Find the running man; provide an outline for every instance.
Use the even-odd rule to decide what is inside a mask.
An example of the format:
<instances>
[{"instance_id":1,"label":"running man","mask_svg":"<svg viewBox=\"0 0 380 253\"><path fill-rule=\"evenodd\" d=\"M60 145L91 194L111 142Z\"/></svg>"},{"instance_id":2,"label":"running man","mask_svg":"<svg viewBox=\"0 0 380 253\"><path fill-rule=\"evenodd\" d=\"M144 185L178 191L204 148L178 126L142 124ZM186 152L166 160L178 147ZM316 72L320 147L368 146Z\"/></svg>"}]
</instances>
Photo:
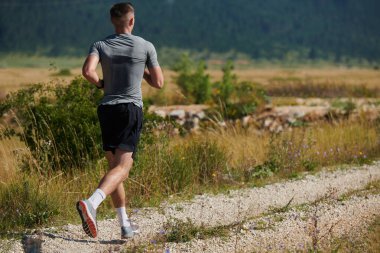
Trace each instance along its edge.
<instances>
[{"instance_id":1,"label":"running man","mask_svg":"<svg viewBox=\"0 0 380 253\"><path fill-rule=\"evenodd\" d=\"M121 229L121 239L132 238L137 229L131 223L126 212L126 198L123 183L128 177L135 155L137 145L142 127L143 113L141 85L143 77L151 86L159 89L163 87L164 80L162 71L159 65L155 48L152 43L131 34L135 23L134 8L131 3L119 3L112 6L110 10L111 21L115 30L115 34L95 43L90 47L89 54L84 63L82 71L84 77L98 88L104 90L104 96L97 110L101 128L103 147L109 166L109 170L101 180L93 195L86 199L77 202L77 209L81 218L84 231L91 237L97 237L98 231L96 219L96 210L105 198L110 194L117 213ZM102 64L103 80L98 77L96 70L98 63Z\"/></svg>"}]
</instances>

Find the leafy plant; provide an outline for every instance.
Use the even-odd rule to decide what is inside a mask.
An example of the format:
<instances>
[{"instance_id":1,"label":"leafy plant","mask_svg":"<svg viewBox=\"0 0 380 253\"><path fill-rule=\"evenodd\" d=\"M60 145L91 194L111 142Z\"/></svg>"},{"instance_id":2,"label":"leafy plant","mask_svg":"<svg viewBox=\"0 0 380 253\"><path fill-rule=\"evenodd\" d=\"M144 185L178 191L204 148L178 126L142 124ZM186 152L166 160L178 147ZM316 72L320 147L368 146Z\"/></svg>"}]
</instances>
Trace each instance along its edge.
<instances>
[{"instance_id":1,"label":"leafy plant","mask_svg":"<svg viewBox=\"0 0 380 253\"><path fill-rule=\"evenodd\" d=\"M189 103L194 103L199 104L207 102L211 96L211 83L209 75L205 73L206 68L206 64L202 61L198 63L195 68L194 65L190 60L188 55L184 54L181 59L178 65L175 66L174 69L178 74L176 81L177 84L180 88L183 94L187 99Z\"/></svg>"},{"instance_id":2,"label":"leafy plant","mask_svg":"<svg viewBox=\"0 0 380 253\"><path fill-rule=\"evenodd\" d=\"M232 72L234 68L233 64L229 60L223 68L223 76L221 81L213 84L213 102L220 107L216 107L216 113L224 116L225 119L236 119L241 118L254 112L268 101L268 98L264 89L260 85L246 81L242 82L238 82L236 75ZM211 114L215 113L211 111Z\"/></svg>"},{"instance_id":3,"label":"leafy plant","mask_svg":"<svg viewBox=\"0 0 380 253\"><path fill-rule=\"evenodd\" d=\"M71 82L68 86L58 85L54 87L39 85L34 86L25 90L21 90L11 95L4 101L0 105L0 112L13 111L19 122L19 130L17 134L26 144L31 151L34 157L38 162L40 168L45 172L49 169L66 171L72 168L81 168L88 167L88 163L100 158L102 153L100 145L101 141L100 132L96 110L97 104L101 97L101 92L83 79L77 78Z\"/></svg>"},{"instance_id":4,"label":"leafy plant","mask_svg":"<svg viewBox=\"0 0 380 253\"><path fill-rule=\"evenodd\" d=\"M218 100L222 101L226 104L230 104L231 101L230 101L234 91L237 85L237 77L233 72L234 67L233 62L229 61L222 67L223 75L222 79L220 82L216 82L213 86L214 93L213 96L214 101L218 102Z\"/></svg>"}]
</instances>

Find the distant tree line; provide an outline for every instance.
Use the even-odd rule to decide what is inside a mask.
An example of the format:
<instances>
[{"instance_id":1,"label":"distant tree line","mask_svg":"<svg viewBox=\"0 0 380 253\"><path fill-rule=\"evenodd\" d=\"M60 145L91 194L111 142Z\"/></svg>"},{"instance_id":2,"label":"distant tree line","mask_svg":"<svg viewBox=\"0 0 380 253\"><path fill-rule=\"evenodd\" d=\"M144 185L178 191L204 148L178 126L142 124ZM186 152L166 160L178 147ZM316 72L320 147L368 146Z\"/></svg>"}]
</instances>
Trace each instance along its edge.
<instances>
[{"instance_id":1,"label":"distant tree line","mask_svg":"<svg viewBox=\"0 0 380 253\"><path fill-rule=\"evenodd\" d=\"M339 62L347 58L361 58L370 61L380 61L380 0L269 0L263 1L241 0L154 0L135 0L137 22L134 33L151 41L159 48L165 47L198 50L208 50L212 52L226 52L232 50L244 53L255 59L285 59L290 57L308 59L327 59ZM19 52L54 56L69 55L85 55L91 43L113 33L113 29L109 21L108 12L110 6L117 1L103 0L5 0L0 2L0 53Z\"/></svg>"}]
</instances>

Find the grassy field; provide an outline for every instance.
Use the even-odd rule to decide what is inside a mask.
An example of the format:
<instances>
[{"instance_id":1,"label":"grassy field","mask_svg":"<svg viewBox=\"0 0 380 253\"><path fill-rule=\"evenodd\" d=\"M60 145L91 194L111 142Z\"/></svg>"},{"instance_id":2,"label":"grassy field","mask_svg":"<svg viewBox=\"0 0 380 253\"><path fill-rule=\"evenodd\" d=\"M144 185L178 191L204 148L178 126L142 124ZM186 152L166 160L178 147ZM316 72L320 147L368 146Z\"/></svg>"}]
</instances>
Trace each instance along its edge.
<instances>
[{"instance_id":1,"label":"grassy field","mask_svg":"<svg viewBox=\"0 0 380 253\"><path fill-rule=\"evenodd\" d=\"M380 85L380 71L371 69L339 68L330 68L310 69L306 68L290 69L272 69L268 68L262 69L252 69L238 69L234 71L238 77L240 81L249 81L260 84L269 89L273 88L294 86L301 85L312 85L323 88L336 86L340 89L346 87L364 87L368 89L379 89ZM80 68L53 68L46 67L42 68L0 68L0 97L4 97L8 93L33 83L42 83L61 81L66 82L81 74ZM175 79L176 73L168 69L164 69L164 73L166 82L163 91L158 91L150 87L144 82L143 87L143 93L145 98L154 97L162 104L172 104L181 99L181 94L179 89L175 84ZM220 80L222 74L221 70L209 70L208 73L213 81ZM72 75L56 75L63 69L68 69ZM98 68L99 75L101 73L100 68Z\"/></svg>"},{"instance_id":2,"label":"grassy field","mask_svg":"<svg viewBox=\"0 0 380 253\"><path fill-rule=\"evenodd\" d=\"M206 129L200 134L189 134L185 136L167 136L155 139L141 154L131 174L131 178L126 182L129 199L128 208L156 205L170 196L185 198L204 192L217 192L226 189L261 185L282 179L300 177L302 172L314 172L325 166L332 166L342 164L362 164L380 157L379 122L368 122L364 117L354 122L343 121L328 123L322 122L309 127L302 127L278 134L259 132L253 128L246 128L230 125L226 128L216 127L212 129ZM0 231L17 230L70 222L79 223L73 204L79 199L88 196L96 187L98 181L107 169L106 159L99 159L90 166L69 172L54 170L41 171L41 166L35 166L36 161L31 152L24 143L15 138L0 140L0 204L0 216L5 217L0 224ZM337 84L348 89L358 86L373 89L379 88L380 72L375 70L357 69L301 69L239 69L235 71L239 79L260 83L265 87L294 85L294 80L311 80L315 85ZM2 68L0 72L0 93L4 95L33 83L47 83L68 82L80 73L80 69L62 68ZM144 83L143 90L145 97L150 97L162 104L170 104L181 100L181 94L175 84L175 72L165 69L166 87L161 91L155 91ZM99 217L109 217L112 205L108 199ZM222 75L221 71L209 70L212 80L219 80Z\"/></svg>"}]
</instances>

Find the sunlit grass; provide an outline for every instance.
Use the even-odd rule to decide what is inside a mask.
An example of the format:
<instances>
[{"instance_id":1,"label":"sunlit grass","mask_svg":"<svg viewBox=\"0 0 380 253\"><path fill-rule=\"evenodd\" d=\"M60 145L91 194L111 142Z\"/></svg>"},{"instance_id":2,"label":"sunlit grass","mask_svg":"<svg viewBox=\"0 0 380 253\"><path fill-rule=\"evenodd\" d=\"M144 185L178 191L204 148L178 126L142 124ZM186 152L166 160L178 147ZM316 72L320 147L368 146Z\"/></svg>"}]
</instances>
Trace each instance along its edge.
<instances>
[{"instance_id":1,"label":"sunlit grass","mask_svg":"<svg viewBox=\"0 0 380 253\"><path fill-rule=\"evenodd\" d=\"M254 185L268 183L278 179L291 177L303 171L318 171L321 167L342 164L361 164L380 157L380 146L378 130L374 124L359 120L359 122L343 122L334 124L324 123L307 128L299 128L276 135L272 135L238 127L223 128L205 131L203 135L190 135L184 138L179 136L170 138L165 142L157 141L142 152L132 171L130 179L125 183L129 199L129 208L156 205L169 196L177 194L189 197L202 191L221 189L232 187L241 187L245 184ZM43 226L50 224L64 224L70 222L79 222L74 206L77 200L88 196L97 186L98 182L107 169L107 162L103 158L91 167L66 173L55 171L40 174L35 168L26 173L20 170L20 157L14 155L16 150L25 149L21 143L13 139L0 141L0 153L7 166L1 168L0 198L5 209L0 209L1 215L7 216L13 223L2 223L3 229ZM112 203L108 199L100 210L100 217L113 217ZM25 217L9 212L9 208L28 211L31 216ZM267 173L262 166L272 159L275 163L271 173ZM26 188L33 189L33 196L25 200ZM41 206L46 209L46 213L41 211Z\"/></svg>"}]
</instances>

